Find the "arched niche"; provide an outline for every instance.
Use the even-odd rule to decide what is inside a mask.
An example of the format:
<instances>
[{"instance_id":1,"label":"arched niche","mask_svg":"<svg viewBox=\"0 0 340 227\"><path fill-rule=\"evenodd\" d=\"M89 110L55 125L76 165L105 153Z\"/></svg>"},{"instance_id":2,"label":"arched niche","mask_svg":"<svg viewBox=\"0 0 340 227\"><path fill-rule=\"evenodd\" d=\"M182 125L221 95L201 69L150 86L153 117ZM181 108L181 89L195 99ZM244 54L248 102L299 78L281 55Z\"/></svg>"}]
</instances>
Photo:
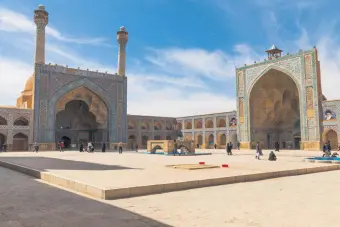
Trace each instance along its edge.
<instances>
[{"instance_id":1,"label":"arched niche","mask_svg":"<svg viewBox=\"0 0 340 227\"><path fill-rule=\"evenodd\" d=\"M145 121L142 121L141 124L141 129L144 130L150 130L150 126L149 122Z\"/></svg>"},{"instance_id":2,"label":"arched niche","mask_svg":"<svg viewBox=\"0 0 340 227\"><path fill-rule=\"evenodd\" d=\"M199 144L197 145L203 145L203 135L201 134L196 134L195 137L195 145Z\"/></svg>"},{"instance_id":3,"label":"arched niche","mask_svg":"<svg viewBox=\"0 0 340 227\"><path fill-rule=\"evenodd\" d=\"M183 127L181 122L177 122L176 125L176 130L182 130L182 126Z\"/></svg>"},{"instance_id":4,"label":"arched niche","mask_svg":"<svg viewBox=\"0 0 340 227\"><path fill-rule=\"evenodd\" d=\"M222 118L219 118L217 121L217 127L220 128L225 128L226 126L226 120Z\"/></svg>"},{"instance_id":5,"label":"arched niche","mask_svg":"<svg viewBox=\"0 0 340 227\"><path fill-rule=\"evenodd\" d=\"M186 121L185 124L185 129L192 129L192 123L190 121Z\"/></svg>"},{"instance_id":6,"label":"arched niche","mask_svg":"<svg viewBox=\"0 0 340 227\"><path fill-rule=\"evenodd\" d=\"M149 136L147 135L143 135L142 138L142 145L145 146L147 145L147 141L149 140Z\"/></svg>"},{"instance_id":7,"label":"arched niche","mask_svg":"<svg viewBox=\"0 0 340 227\"><path fill-rule=\"evenodd\" d=\"M294 80L288 75L281 71L274 69L269 70L256 81L251 88L249 96L249 120L251 141L261 143L264 149L273 149L275 146L275 142L279 142L281 144L285 144L285 148L295 149L299 149L296 144L299 144L293 134L300 132L300 125L297 125L300 119L299 96L299 90Z\"/></svg>"},{"instance_id":8,"label":"arched niche","mask_svg":"<svg viewBox=\"0 0 340 227\"><path fill-rule=\"evenodd\" d=\"M137 122L133 120L129 120L128 123L128 128L129 130L133 130L137 129Z\"/></svg>"},{"instance_id":9,"label":"arched niche","mask_svg":"<svg viewBox=\"0 0 340 227\"><path fill-rule=\"evenodd\" d=\"M322 138L323 144L330 143L331 149L334 150L338 150L339 146L338 141L338 135L336 131L332 129L329 129L325 130L322 136Z\"/></svg>"},{"instance_id":10,"label":"arched niche","mask_svg":"<svg viewBox=\"0 0 340 227\"><path fill-rule=\"evenodd\" d=\"M16 119L13 124L16 126L27 126L29 125L29 121L24 117L20 117Z\"/></svg>"},{"instance_id":11,"label":"arched niche","mask_svg":"<svg viewBox=\"0 0 340 227\"><path fill-rule=\"evenodd\" d=\"M226 145L227 141L227 138L225 133L221 133L220 135L219 133L219 145Z\"/></svg>"},{"instance_id":12,"label":"arched niche","mask_svg":"<svg viewBox=\"0 0 340 227\"><path fill-rule=\"evenodd\" d=\"M154 124L154 130L162 130L163 127L162 126L161 122L157 121L155 121Z\"/></svg>"},{"instance_id":13,"label":"arched niche","mask_svg":"<svg viewBox=\"0 0 340 227\"><path fill-rule=\"evenodd\" d=\"M7 125L7 121L4 117L0 116L0 125Z\"/></svg>"},{"instance_id":14,"label":"arched niche","mask_svg":"<svg viewBox=\"0 0 340 227\"><path fill-rule=\"evenodd\" d=\"M213 119L206 119L205 122L205 128L214 128L214 124Z\"/></svg>"},{"instance_id":15,"label":"arched niche","mask_svg":"<svg viewBox=\"0 0 340 227\"><path fill-rule=\"evenodd\" d=\"M214 139L215 139L213 134L209 134L207 137L208 146L209 145L211 145L209 146L214 145L215 141Z\"/></svg>"},{"instance_id":16,"label":"arched niche","mask_svg":"<svg viewBox=\"0 0 340 227\"><path fill-rule=\"evenodd\" d=\"M202 123L202 119L196 119L195 121L194 119L195 129L202 129L202 125L203 127Z\"/></svg>"},{"instance_id":17,"label":"arched niche","mask_svg":"<svg viewBox=\"0 0 340 227\"><path fill-rule=\"evenodd\" d=\"M22 133L18 133L13 136L13 145L12 150L17 151L27 151L28 149L28 136L26 134Z\"/></svg>"},{"instance_id":18,"label":"arched niche","mask_svg":"<svg viewBox=\"0 0 340 227\"><path fill-rule=\"evenodd\" d=\"M82 105L84 107L88 108L88 111L92 113L96 118L96 120L99 124L99 128L107 128L108 126L108 108L104 100L95 93L88 88L83 86L70 91L65 94L56 102L55 113L56 115L65 110L67 106L67 104L71 103L71 101L78 101L79 105L78 104L79 108L82 108L80 103L84 103L87 105ZM74 108L75 113L79 113L83 110L79 109L75 110Z\"/></svg>"}]
</instances>

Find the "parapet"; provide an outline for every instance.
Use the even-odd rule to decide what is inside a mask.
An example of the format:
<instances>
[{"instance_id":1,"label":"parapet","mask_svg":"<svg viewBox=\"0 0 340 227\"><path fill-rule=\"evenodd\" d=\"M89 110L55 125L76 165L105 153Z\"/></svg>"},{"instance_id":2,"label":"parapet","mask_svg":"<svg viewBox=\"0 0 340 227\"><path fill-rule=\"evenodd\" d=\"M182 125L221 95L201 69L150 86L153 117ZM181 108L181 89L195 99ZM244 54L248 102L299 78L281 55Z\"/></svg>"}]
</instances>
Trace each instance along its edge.
<instances>
[{"instance_id":1,"label":"parapet","mask_svg":"<svg viewBox=\"0 0 340 227\"><path fill-rule=\"evenodd\" d=\"M92 71L88 69L84 70L84 69L77 68L79 69L71 68L67 67L69 66L64 66L55 64L51 64L37 63L36 66L36 70L41 70L41 72L46 73L52 72L57 73L71 74L74 75L88 77L104 78L113 77L113 78L118 80L124 78L125 78L125 76L121 76L116 73L102 72L96 71Z\"/></svg>"}]
</instances>

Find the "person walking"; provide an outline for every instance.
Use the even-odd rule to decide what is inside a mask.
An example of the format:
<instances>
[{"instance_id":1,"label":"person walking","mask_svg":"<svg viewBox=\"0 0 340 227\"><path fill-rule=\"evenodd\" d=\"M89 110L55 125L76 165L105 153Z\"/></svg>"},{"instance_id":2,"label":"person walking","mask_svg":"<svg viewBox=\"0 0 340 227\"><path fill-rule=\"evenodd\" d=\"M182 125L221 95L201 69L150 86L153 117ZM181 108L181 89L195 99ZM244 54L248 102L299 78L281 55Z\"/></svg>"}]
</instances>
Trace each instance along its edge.
<instances>
[{"instance_id":1,"label":"person walking","mask_svg":"<svg viewBox=\"0 0 340 227\"><path fill-rule=\"evenodd\" d=\"M256 154L255 158L259 160L260 160L261 151L260 144L261 143L257 142L256 147Z\"/></svg>"},{"instance_id":2,"label":"person walking","mask_svg":"<svg viewBox=\"0 0 340 227\"><path fill-rule=\"evenodd\" d=\"M82 143L80 143L79 151L82 152L84 151L84 148Z\"/></svg>"},{"instance_id":3,"label":"person walking","mask_svg":"<svg viewBox=\"0 0 340 227\"><path fill-rule=\"evenodd\" d=\"M90 140L88 143L87 150L87 151L89 154L92 150L92 144Z\"/></svg>"},{"instance_id":4,"label":"person walking","mask_svg":"<svg viewBox=\"0 0 340 227\"><path fill-rule=\"evenodd\" d=\"M240 150L240 143L241 142L237 141L237 149Z\"/></svg>"},{"instance_id":5,"label":"person walking","mask_svg":"<svg viewBox=\"0 0 340 227\"><path fill-rule=\"evenodd\" d=\"M231 142L228 142L226 146L227 155L232 155L231 146L232 146Z\"/></svg>"},{"instance_id":6,"label":"person walking","mask_svg":"<svg viewBox=\"0 0 340 227\"><path fill-rule=\"evenodd\" d=\"M122 143L121 141L118 146L119 150L119 154L122 154L123 150Z\"/></svg>"},{"instance_id":7,"label":"person walking","mask_svg":"<svg viewBox=\"0 0 340 227\"><path fill-rule=\"evenodd\" d=\"M138 145L136 145L135 150L137 153L138 151Z\"/></svg>"},{"instance_id":8,"label":"person walking","mask_svg":"<svg viewBox=\"0 0 340 227\"><path fill-rule=\"evenodd\" d=\"M34 146L35 152L38 153L39 148L39 144L36 142L35 141Z\"/></svg>"},{"instance_id":9,"label":"person walking","mask_svg":"<svg viewBox=\"0 0 340 227\"><path fill-rule=\"evenodd\" d=\"M177 144L176 140L174 140L174 144L173 155L175 156L177 152Z\"/></svg>"},{"instance_id":10,"label":"person walking","mask_svg":"<svg viewBox=\"0 0 340 227\"><path fill-rule=\"evenodd\" d=\"M60 152L64 152L64 142L62 141L61 140L59 144Z\"/></svg>"},{"instance_id":11,"label":"person walking","mask_svg":"<svg viewBox=\"0 0 340 227\"><path fill-rule=\"evenodd\" d=\"M102 152L105 152L106 150L106 145L107 144L103 143L102 148Z\"/></svg>"}]
</instances>

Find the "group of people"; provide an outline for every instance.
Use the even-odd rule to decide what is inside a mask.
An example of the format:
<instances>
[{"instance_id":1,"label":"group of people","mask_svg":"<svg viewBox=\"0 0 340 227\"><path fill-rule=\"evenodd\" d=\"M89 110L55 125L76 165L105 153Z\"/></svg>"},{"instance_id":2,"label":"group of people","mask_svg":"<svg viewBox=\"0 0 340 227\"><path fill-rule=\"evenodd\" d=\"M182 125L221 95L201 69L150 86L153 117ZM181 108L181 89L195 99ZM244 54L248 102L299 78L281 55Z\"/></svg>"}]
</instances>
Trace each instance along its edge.
<instances>
[{"instance_id":1,"label":"group of people","mask_svg":"<svg viewBox=\"0 0 340 227\"><path fill-rule=\"evenodd\" d=\"M89 141L87 147L88 148L84 148L83 144L81 142L79 149L80 152L84 152L86 151L90 153L93 153L95 148L93 142ZM121 141L118 145L118 149L120 155L121 154L123 153L123 144ZM103 143L102 146L101 150L103 153L106 152L106 143ZM115 150L117 150L117 144L115 147Z\"/></svg>"},{"instance_id":2,"label":"group of people","mask_svg":"<svg viewBox=\"0 0 340 227\"><path fill-rule=\"evenodd\" d=\"M93 142L89 141L87 145L87 147L84 147L83 143L80 143L79 150L80 152L84 152L93 153L95 148ZM59 150L60 152L64 152L65 146L65 145L64 141L60 141L58 142ZM121 154L123 153L123 144L121 141L118 145L118 149L120 155ZM33 152L38 152L39 150L39 144L36 142L34 142L33 146L34 148ZM102 145L102 152L106 152L106 145L104 142ZM117 146L115 146L115 150L117 150ZM136 148L136 152L137 150L139 148ZM6 147L7 149L7 146Z\"/></svg>"},{"instance_id":3,"label":"group of people","mask_svg":"<svg viewBox=\"0 0 340 227\"><path fill-rule=\"evenodd\" d=\"M255 158L259 160L260 160L260 156L263 156L262 148L259 141L258 143L257 141L256 148L256 154ZM275 155L274 151L271 151L269 155L269 156L268 160L271 161L276 161L277 159L276 155ZM277 142L275 142L275 150L278 151L279 151L279 143Z\"/></svg>"},{"instance_id":4,"label":"group of people","mask_svg":"<svg viewBox=\"0 0 340 227\"><path fill-rule=\"evenodd\" d=\"M94 151L94 144L90 141L89 141L86 148L84 147L83 143L80 143L79 150L80 152L84 152L93 153ZM106 146L104 142L103 145L102 151L104 149L103 153L104 151L105 153Z\"/></svg>"},{"instance_id":5,"label":"group of people","mask_svg":"<svg viewBox=\"0 0 340 227\"><path fill-rule=\"evenodd\" d=\"M233 145L230 141L229 143L227 143L226 147L227 155L232 155L232 151Z\"/></svg>"},{"instance_id":6,"label":"group of people","mask_svg":"<svg viewBox=\"0 0 340 227\"><path fill-rule=\"evenodd\" d=\"M336 153L335 151L332 155L331 150L332 150L330 142L331 141L327 141L323 146L323 157L337 157L338 155L337 151ZM339 149L340 151L340 146Z\"/></svg>"}]
</instances>

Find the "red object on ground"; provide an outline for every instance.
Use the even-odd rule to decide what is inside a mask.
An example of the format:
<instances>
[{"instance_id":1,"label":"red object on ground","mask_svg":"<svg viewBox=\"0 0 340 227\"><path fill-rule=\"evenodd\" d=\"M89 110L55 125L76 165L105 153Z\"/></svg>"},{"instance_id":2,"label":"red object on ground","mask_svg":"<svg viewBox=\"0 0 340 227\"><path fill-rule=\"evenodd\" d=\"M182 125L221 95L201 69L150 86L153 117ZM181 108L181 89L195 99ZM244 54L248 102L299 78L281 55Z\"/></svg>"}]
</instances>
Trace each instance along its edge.
<instances>
[{"instance_id":1,"label":"red object on ground","mask_svg":"<svg viewBox=\"0 0 340 227\"><path fill-rule=\"evenodd\" d=\"M199 162L200 165L204 165L206 163L204 162Z\"/></svg>"},{"instance_id":2,"label":"red object on ground","mask_svg":"<svg viewBox=\"0 0 340 227\"><path fill-rule=\"evenodd\" d=\"M227 168L230 166L227 164L222 164L222 167Z\"/></svg>"}]
</instances>

